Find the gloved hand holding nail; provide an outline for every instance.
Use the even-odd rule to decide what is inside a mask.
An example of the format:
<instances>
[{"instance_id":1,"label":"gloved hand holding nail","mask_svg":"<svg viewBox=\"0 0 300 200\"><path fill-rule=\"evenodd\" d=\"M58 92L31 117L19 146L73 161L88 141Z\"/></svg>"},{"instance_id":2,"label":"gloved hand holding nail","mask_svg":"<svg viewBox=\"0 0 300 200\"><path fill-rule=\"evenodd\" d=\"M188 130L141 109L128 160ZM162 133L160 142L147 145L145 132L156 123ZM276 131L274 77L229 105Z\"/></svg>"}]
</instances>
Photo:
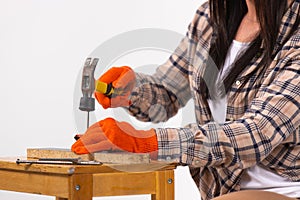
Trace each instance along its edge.
<instances>
[{"instance_id":1,"label":"gloved hand holding nail","mask_svg":"<svg viewBox=\"0 0 300 200\"><path fill-rule=\"evenodd\" d=\"M97 122L87 129L86 133L79 138L72 146L72 151L78 154L84 154L107 150L123 150L128 152L139 153L150 153L155 151L158 149L157 140L156 134L154 129L146 130L137 130L128 123L126 122L119 122L111 118L107 118L98 122Z\"/></svg>"}]
</instances>

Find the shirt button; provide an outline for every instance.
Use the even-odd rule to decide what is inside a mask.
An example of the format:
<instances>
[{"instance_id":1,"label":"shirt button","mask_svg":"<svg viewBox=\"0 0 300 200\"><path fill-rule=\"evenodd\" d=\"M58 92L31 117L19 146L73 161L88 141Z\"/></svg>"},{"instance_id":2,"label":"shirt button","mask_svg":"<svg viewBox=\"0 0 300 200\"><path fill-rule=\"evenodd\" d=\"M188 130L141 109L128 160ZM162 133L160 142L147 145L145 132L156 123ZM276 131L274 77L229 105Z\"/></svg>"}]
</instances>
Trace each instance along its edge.
<instances>
[{"instance_id":1,"label":"shirt button","mask_svg":"<svg viewBox=\"0 0 300 200\"><path fill-rule=\"evenodd\" d=\"M201 166L201 162L199 160L195 160L193 164L195 166Z\"/></svg>"},{"instance_id":2,"label":"shirt button","mask_svg":"<svg viewBox=\"0 0 300 200\"><path fill-rule=\"evenodd\" d=\"M241 81L238 80L234 83L238 86L241 84Z\"/></svg>"}]
</instances>

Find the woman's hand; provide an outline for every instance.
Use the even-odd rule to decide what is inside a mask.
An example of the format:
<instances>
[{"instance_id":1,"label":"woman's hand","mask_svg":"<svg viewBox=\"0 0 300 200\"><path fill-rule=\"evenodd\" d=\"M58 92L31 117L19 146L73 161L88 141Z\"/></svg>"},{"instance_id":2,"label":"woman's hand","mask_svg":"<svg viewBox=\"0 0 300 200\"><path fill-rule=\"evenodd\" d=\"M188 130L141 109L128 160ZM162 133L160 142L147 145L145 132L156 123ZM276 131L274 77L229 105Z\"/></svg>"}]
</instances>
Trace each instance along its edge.
<instances>
[{"instance_id":1,"label":"woman's hand","mask_svg":"<svg viewBox=\"0 0 300 200\"><path fill-rule=\"evenodd\" d=\"M124 66L120 67L114 67L110 69L99 78L98 81L103 82L107 84L112 84L112 88L113 87L115 92L111 95L107 95L97 92L95 92L95 96L97 100L103 107L104 108L116 107L129 106L130 104L129 97L133 88L134 88L136 81L135 74L133 70L129 67L127 66Z\"/></svg>"},{"instance_id":2,"label":"woman's hand","mask_svg":"<svg viewBox=\"0 0 300 200\"><path fill-rule=\"evenodd\" d=\"M149 153L154 152L158 150L157 138L154 128L146 131L142 130L137 130L128 123L126 122L119 122L111 118L107 118L98 122L89 127L85 134L80 137L72 146L72 151L78 154L84 154L107 150L121 150L136 153Z\"/></svg>"}]
</instances>

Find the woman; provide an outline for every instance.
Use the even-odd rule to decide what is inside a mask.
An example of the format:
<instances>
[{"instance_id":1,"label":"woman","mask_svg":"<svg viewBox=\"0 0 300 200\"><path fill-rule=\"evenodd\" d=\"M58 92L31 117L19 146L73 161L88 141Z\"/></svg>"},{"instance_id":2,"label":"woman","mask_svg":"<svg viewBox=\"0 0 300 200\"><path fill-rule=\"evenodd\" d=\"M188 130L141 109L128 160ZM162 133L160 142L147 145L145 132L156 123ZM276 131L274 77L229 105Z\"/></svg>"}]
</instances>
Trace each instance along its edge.
<instances>
[{"instance_id":1,"label":"woman","mask_svg":"<svg viewBox=\"0 0 300 200\"><path fill-rule=\"evenodd\" d=\"M191 174L200 191L202 199L252 199L254 194L256 199L285 199L300 198L300 112L300 39L299 24L300 0L275 1L271 0L212 0L200 6L190 26L186 36L166 63L158 67L157 72L151 76L135 73L128 67L112 68L101 77L100 81L112 84L115 89L123 89L121 94L109 96L95 92L96 99L104 108L121 106L127 107L131 114L143 121L164 121L175 115L179 108L183 107L190 98L194 99L197 123L181 128L163 128L144 131L136 130L126 122L118 122L111 118L104 119L90 127L81 139L72 146L72 150L78 154L110 149L121 149L132 152L151 152L151 157L163 160L173 161L189 166Z\"/></svg>"}]
</instances>

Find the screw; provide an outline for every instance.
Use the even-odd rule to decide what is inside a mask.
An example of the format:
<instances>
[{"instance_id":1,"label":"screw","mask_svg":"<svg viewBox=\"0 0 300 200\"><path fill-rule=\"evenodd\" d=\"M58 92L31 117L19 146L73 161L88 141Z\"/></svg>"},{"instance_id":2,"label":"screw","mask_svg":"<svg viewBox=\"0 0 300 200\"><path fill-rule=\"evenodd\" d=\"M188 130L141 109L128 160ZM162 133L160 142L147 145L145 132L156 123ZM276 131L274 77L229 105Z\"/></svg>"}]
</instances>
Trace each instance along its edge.
<instances>
[{"instance_id":1,"label":"screw","mask_svg":"<svg viewBox=\"0 0 300 200\"><path fill-rule=\"evenodd\" d=\"M169 178L167 182L169 183L167 184L172 184L173 182L172 178Z\"/></svg>"},{"instance_id":2,"label":"screw","mask_svg":"<svg viewBox=\"0 0 300 200\"><path fill-rule=\"evenodd\" d=\"M80 189L80 185L76 185L75 188L76 191L79 191Z\"/></svg>"}]
</instances>

